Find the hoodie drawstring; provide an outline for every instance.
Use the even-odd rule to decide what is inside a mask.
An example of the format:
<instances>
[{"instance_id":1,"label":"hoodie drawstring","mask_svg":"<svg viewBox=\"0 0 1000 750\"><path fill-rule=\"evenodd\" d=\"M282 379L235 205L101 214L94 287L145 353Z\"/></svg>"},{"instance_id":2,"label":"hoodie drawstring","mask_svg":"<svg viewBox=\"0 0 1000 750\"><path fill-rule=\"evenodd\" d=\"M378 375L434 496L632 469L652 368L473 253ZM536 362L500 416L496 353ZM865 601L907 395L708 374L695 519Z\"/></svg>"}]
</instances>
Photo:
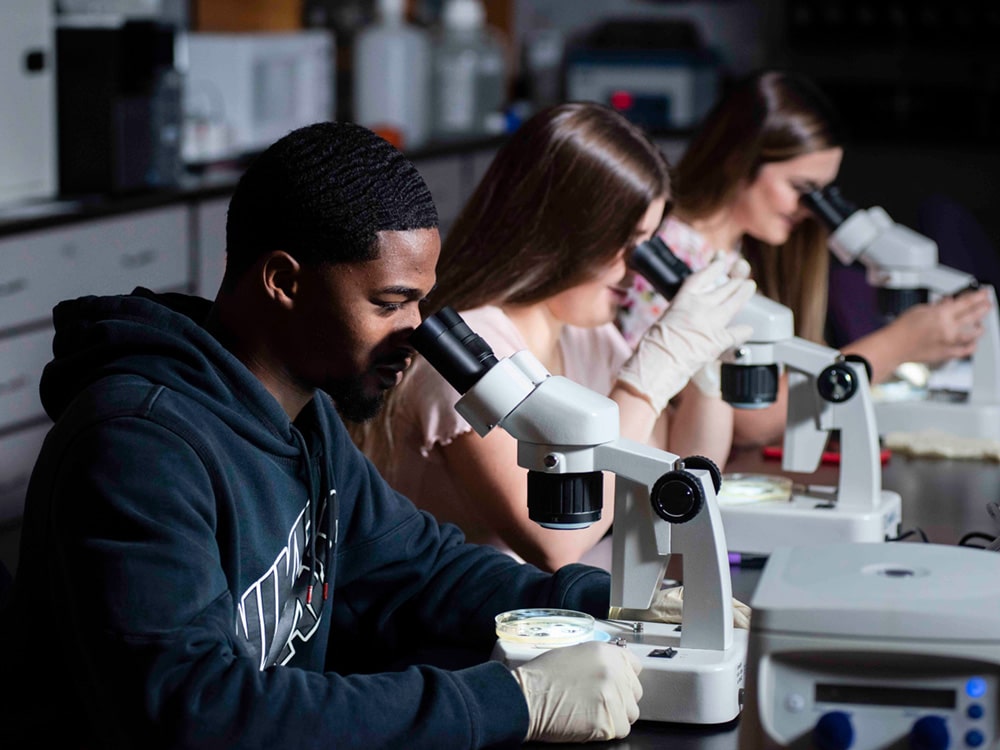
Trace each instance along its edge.
<instances>
[{"instance_id":1,"label":"hoodie drawstring","mask_svg":"<svg viewBox=\"0 0 1000 750\"><path fill-rule=\"evenodd\" d=\"M300 431L293 430L304 456L306 478L308 490L309 519L306 531L308 539L308 565L310 569L310 581L306 590L306 605L312 604L314 584L320 574L317 552L317 545L319 537L319 526L324 520L327 540L324 558L324 568L326 575L322 589L322 598L325 602L329 596L329 580L332 574L332 565L338 534L339 500L332 481L328 481L329 487L325 504L319 508L321 500L307 442Z\"/></svg>"}]
</instances>

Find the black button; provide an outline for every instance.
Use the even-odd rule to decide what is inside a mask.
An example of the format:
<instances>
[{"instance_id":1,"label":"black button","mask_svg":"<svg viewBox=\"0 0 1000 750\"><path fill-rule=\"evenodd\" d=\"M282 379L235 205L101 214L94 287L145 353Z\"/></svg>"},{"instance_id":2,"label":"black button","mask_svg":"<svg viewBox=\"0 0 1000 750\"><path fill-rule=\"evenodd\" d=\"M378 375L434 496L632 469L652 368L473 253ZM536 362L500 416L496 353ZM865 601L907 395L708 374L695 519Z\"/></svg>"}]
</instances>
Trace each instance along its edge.
<instances>
[{"instance_id":1,"label":"black button","mask_svg":"<svg viewBox=\"0 0 1000 750\"><path fill-rule=\"evenodd\" d=\"M29 72L37 72L45 69L46 63L45 54L43 51L35 50L26 53L24 60L25 69Z\"/></svg>"}]
</instances>

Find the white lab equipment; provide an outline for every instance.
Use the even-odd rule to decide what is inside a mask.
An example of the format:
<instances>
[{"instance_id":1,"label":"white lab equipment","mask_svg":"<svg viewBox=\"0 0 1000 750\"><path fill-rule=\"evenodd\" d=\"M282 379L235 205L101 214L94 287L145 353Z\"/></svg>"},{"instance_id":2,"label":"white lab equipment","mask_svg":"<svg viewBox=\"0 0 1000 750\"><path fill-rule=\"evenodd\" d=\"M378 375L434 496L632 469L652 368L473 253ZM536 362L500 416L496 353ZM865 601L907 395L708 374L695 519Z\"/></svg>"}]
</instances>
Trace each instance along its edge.
<instances>
[{"instance_id":1,"label":"white lab equipment","mask_svg":"<svg viewBox=\"0 0 1000 750\"><path fill-rule=\"evenodd\" d=\"M740 750L787 748L835 750L866 750L878 748L996 748L1000 739L1000 556L977 549L930 544L900 543L878 545L845 543L816 547L784 547L773 550L751 601L754 615L749 647L746 703L739 729Z\"/></svg>"},{"instance_id":2,"label":"white lab equipment","mask_svg":"<svg viewBox=\"0 0 1000 750\"><path fill-rule=\"evenodd\" d=\"M782 464L784 471L808 473L816 472L831 431L839 430L841 448L840 476L836 487L792 487L788 493L737 493L729 490L743 478L725 480L718 500L729 551L764 556L780 545L843 542L880 542L897 535L901 518L901 502L899 494L881 489L880 452L865 364L846 360L838 351L795 337L791 310L757 293L733 318L732 325L751 325L753 333L747 342L723 354L720 372L722 399L740 408L761 408L776 400L780 368L788 372L789 394ZM629 255L629 265L644 276L665 298L671 299L691 271L659 237L638 244Z\"/></svg>"},{"instance_id":3,"label":"white lab equipment","mask_svg":"<svg viewBox=\"0 0 1000 750\"><path fill-rule=\"evenodd\" d=\"M864 265L868 282L879 289L879 302L884 314L895 315L913 304L942 296L955 295L979 284L972 275L938 264L938 248L934 241L894 221L882 207L859 209L843 197L835 185L803 195L802 201L830 230L828 243L831 253L846 266L858 260ZM876 402L875 409L879 432L884 435L890 432L918 432L929 427L964 437L1000 439L1000 318L997 314L997 300L994 288L988 287L994 311L984 318L985 329L972 356L972 383L966 400L925 398L918 400L888 400Z\"/></svg>"},{"instance_id":4,"label":"white lab equipment","mask_svg":"<svg viewBox=\"0 0 1000 750\"><path fill-rule=\"evenodd\" d=\"M732 321L753 326L751 340L723 354L721 372L723 399L738 408L759 408L775 401L781 368L788 375L788 401L781 467L787 472L815 473L832 430L839 431L840 465L837 487L793 487L788 497L740 498L728 493L725 481L719 503L727 540L733 552L768 554L780 545L799 544L810 546L836 542L880 542L898 535L901 518L901 500L899 495L881 487L881 463L877 429L865 363L846 359L840 352L794 336L791 310L757 293Z\"/></svg>"},{"instance_id":5,"label":"white lab equipment","mask_svg":"<svg viewBox=\"0 0 1000 750\"><path fill-rule=\"evenodd\" d=\"M481 436L499 425L518 440L518 465L528 469L529 517L546 527L570 529L584 527L601 518L603 470L615 473L615 509L610 602L613 608L647 609L661 584L670 553L683 554L683 579L686 590L683 629L674 624L601 620L596 623L595 637L615 640L641 659L644 695L639 704L640 719L701 724L727 723L740 714L747 632L733 628L731 585L726 545L715 497L719 471L707 458L680 460L677 456L619 437L619 412L615 402L561 376L552 376L528 350L498 361L487 344L449 307L427 318L414 334L411 343L462 395L455 407ZM499 639L493 657L513 668L541 654L539 647Z\"/></svg>"}]
</instances>

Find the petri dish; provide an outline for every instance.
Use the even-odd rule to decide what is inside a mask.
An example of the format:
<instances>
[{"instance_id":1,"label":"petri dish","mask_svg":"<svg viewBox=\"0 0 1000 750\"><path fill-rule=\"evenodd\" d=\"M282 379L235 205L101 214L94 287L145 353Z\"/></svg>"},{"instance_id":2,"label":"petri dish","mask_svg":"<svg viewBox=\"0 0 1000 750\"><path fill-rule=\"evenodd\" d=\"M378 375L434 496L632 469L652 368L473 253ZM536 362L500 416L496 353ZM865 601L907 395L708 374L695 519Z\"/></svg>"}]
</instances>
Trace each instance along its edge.
<instances>
[{"instance_id":1,"label":"petri dish","mask_svg":"<svg viewBox=\"0 0 1000 750\"><path fill-rule=\"evenodd\" d=\"M772 502L786 502L790 500L792 492L792 480L786 477L770 475L739 473L723 475L721 488L718 494L718 502L720 506L738 506Z\"/></svg>"},{"instance_id":2,"label":"petri dish","mask_svg":"<svg viewBox=\"0 0 1000 750\"><path fill-rule=\"evenodd\" d=\"M544 648L571 645L594 639L595 620L591 615L573 610L545 608L533 608L508 611L495 616L496 630L497 637L506 642Z\"/></svg>"}]
</instances>

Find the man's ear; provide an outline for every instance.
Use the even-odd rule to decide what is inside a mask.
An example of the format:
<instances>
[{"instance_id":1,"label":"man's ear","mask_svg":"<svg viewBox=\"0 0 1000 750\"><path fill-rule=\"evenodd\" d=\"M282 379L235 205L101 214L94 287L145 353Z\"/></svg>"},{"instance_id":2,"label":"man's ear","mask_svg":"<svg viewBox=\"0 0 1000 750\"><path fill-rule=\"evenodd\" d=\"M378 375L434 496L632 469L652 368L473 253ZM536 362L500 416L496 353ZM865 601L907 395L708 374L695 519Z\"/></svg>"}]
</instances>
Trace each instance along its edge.
<instances>
[{"instance_id":1,"label":"man's ear","mask_svg":"<svg viewBox=\"0 0 1000 750\"><path fill-rule=\"evenodd\" d=\"M284 307L291 307L294 303L300 282L301 264L287 252L278 250L270 253L265 257L261 266L262 279L266 296Z\"/></svg>"}]
</instances>

